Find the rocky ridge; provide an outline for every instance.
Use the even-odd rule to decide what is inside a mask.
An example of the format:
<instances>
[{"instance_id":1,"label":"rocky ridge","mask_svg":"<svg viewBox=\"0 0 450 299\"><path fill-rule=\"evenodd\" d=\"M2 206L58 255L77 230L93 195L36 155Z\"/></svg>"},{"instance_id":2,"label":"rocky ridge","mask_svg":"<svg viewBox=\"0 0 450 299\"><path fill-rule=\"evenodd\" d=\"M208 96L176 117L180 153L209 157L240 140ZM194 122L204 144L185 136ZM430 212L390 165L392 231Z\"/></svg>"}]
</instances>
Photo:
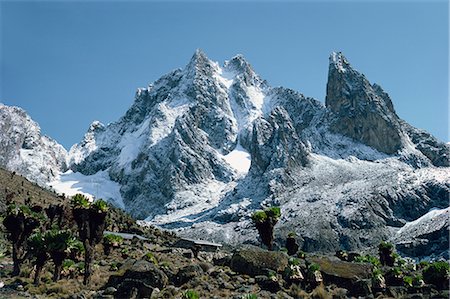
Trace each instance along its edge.
<instances>
[{"instance_id":1,"label":"rocky ridge","mask_svg":"<svg viewBox=\"0 0 450 299\"><path fill-rule=\"evenodd\" d=\"M59 144L49 137L41 134L41 130L38 124L21 108L7 106L0 103L0 165L10 170L22 174L31 180L38 183L43 186L48 182L53 179L61 172L66 171L67 167L67 151Z\"/></svg>"}]
</instances>

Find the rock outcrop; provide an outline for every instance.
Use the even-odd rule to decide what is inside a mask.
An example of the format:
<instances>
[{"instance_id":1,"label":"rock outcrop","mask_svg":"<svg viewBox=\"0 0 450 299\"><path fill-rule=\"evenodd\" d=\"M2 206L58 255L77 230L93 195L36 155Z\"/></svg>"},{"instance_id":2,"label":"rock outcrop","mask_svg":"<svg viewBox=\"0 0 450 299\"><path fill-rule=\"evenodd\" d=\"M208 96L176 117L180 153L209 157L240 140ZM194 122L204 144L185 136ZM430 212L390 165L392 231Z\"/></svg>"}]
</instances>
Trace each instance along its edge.
<instances>
[{"instance_id":1,"label":"rock outcrop","mask_svg":"<svg viewBox=\"0 0 450 299\"><path fill-rule=\"evenodd\" d=\"M395 112L392 102L388 94L383 91L381 87L375 84L372 85L364 76L352 68L347 60L342 53L332 53L330 59L326 99L326 107L334 113L336 118L331 125L333 131L352 138L387 154L396 154L404 145L404 137L398 117Z\"/></svg>"},{"instance_id":2,"label":"rock outcrop","mask_svg":"<svg viewBox=\"0 0 450 299\"><path fill-rule=\"evenodd\" d=\"M67 152L61 145L49 137L41 134L41 130L38 124L22 109L17 107L0 104L0 166L11 171L14 171L43 186L48 182L52 180L62 171L66 171L66 167Z\"/></svg>"}]
</instances>

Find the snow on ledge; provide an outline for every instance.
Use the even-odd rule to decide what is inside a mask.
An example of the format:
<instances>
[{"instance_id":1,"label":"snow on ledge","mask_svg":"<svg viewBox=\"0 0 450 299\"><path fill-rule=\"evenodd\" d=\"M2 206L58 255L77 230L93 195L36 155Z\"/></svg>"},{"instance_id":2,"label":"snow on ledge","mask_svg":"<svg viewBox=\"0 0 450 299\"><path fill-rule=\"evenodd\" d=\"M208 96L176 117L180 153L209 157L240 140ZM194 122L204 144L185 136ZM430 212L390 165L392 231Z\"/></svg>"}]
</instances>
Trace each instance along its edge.
<instances>
[{"instance_id":1,"label":"snow on ledge","mask_svg":"<svg viewBox=\"0 0 450 299\"><path fill-rule=\"evenodd\" d=\"M72 196L78 193L80 193L92 199L97 198L101 198L123 209L125 208L120 192L120 185L117 183L110 180L107 170L97 172L96 174L87 176L80 173L70 170L61 174L53 181L48 183L48 186L54 189L58 193L63 193L68 196Z\"/></svg>"},{"instance_id":2,"label":"snow on ledge","mask_svg":"<svg viewBox=\"0 0 450 299\"><path fill-rule=\"evenodd\" d=\"M251 163L251 157L249 153L239 144L238 144L235 149L226 155L222 155L220 153L219 156L223 159L235 170L237 174L243 175L248 173Z\"/></svg>"}]
</instances>

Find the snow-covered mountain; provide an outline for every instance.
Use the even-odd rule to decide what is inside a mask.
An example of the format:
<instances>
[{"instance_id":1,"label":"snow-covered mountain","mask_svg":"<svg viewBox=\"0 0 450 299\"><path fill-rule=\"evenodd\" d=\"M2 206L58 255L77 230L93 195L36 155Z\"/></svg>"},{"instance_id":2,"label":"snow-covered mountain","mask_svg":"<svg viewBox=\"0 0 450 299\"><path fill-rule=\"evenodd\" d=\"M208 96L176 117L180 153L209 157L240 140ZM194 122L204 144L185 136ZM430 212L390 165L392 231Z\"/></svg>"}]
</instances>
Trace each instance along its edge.
<instances>
[{"instance_id":1,"label":"snow-covered mountain","mask_svg":"<svg viewBox=\"0 0 450 299\"><path fill-rule=\"evenodd\" d=\"M110 199L147 223L178 230L182 234L219 241L234 242L256 241L256 231L251 227L250 215L255 209L274 204L281 205L283 215L275 231L280 241L293 229L301 237L304 250L326 250L366 248L386 239L399 240L396 231L426 214L431 208L447 208L450 188L449 145L440 142L427 132L414 128L398 117L388 94L378 85L372 84L360 73L353 68L341 53L331 53L325 104L284 87L272 87L254 71L250 64L239 54L221 65L208 59L203 52L197 50L185 68L172 71L149 86L137 91L135 102L121 119L105 126L96 121L91 125L83 140L71 148L68 157L70 170L49 184L62 192L82 191ZM404 228L401 240L416 238Z\"/></svg>"},{"instance_id":2,"label":"snow-covered mountain","mask_svg":"<svg viewBox=\"0 0 450 299\"><path fill-rule=\"evenodd\" d=\"M12 171L14 171L43 186L48 182L54 179L61 172L66 170L67 151L62 146L52 139L42 135L38 124L32 120L28 114L21 108L0 104L0 166Z\"/></svg>"}]
</instances>

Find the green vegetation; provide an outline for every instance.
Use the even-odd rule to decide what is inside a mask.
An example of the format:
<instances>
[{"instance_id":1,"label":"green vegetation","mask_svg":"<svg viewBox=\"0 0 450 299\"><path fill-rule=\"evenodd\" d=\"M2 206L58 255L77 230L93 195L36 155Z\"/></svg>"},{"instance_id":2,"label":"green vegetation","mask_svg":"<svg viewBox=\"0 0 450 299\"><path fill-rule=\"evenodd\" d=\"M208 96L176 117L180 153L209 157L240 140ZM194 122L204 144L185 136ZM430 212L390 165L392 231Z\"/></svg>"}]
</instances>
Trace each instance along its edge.
<instances>
[{"instance_id":1,"label":"green vegetation","mask_svg":"<svg viewBox=\"0 0 450 299\"><path fill-rule=\"evenodd\" d=\"M20 274L20 267L24 257L24 247L27 240L34 230L40 226L40 220L42 217L26 206L18 206L13 204L8 206L7 212L5 217L3 220L3 224L7 231L9 240L11 241L13 250L12 254L13 258L13 270L12 275L16 276Z\"/></svg>"},{"instance_id":2,"label":"green vegetation","mask_svg":"<svg viewBox=\"0 0 450 299\"><path fill-rule=\"evenodd\" d=\"M289 265L293 265L296 266L300 265L300 260L297 258L290 258L289 261Z\"/></svg>"},{"instance_id":3,"label":"green vegetation","mask_svg":"<svg viewBox=\"0 0 450 299\"><path fill-rule=\"evenodd\" d=\"M105 234L103 238L103 246L105 255L109 256L113 248L118 248L123 242L123 237L113 234Z\"/></svg>"},{"instance_id":4,"label":"green vegetation","mask_svg":"<svg viewBox=\"0 0 450 299\"><path fill-rule=\"evenodd\" d=\"M317 271L320 271L320 265L319 265L315 263L311 263L308 267L308 272L313 273Z\"/></svg>"},{"instance_id":5,"label":"green vegetation","mask_svg":"<svg viewBox=\"0 0 450 299\"><path fill-rule=\"evenodd\" d=\"M188 290L183 293L183 299L198 299L200 298L198 293L196 292L198 291L192 290Z\"/></svg>"},{"instance_id":6,"label":"green vegetation","mask_svg":"<svg viewBox=\"0 0 450 299\"><path fill-rule=\"evenodd\" d=\"M300 251L297 252L297 257L301 259L305 259L306 255L306 254L305 252L300 250Z\"/></svg>"},{"instance_id":7,"label":"green vegetation","mask_svg":"<svg viewBox=\"0 0 450 299\"><path fill-rule=\"evenodd\" d=\"M409 276L404 276L403 279L405 286L412 287L413 285L413 277Z\"/></svg>"},{"instance_id":8,"label":"green vegetation","mask_svg":"<svg viewBox=\"0 0 450 299\"><path fill-rule=\"evenodd\" d=\"M395 260L394 251L394 247L392 243L382 241L379 246L379 251L380 261L382 265L390 266L394 266Z\"/></svg>"},{"instance_id":9,"label":"green vegetation","mask_svg":"<svg viewBox=\"0 0 450 299\"><path fill-rule=\"evenodd\" d=\"M153 254L154 253L149 252L147 253L141 258L156 265L158 265L158 262L156 258Z\"/></svg>"},{"instance_id":10,"label":"green vegetation","mask_svg":"<svg viewBox=\"0 0 450 299\"><path fill-rule=\"evenodd\" d=\"M275 206L267 208L263 211L258 211L254 212L251 218L259 233L262 243L267 246L268 250L272 250L273 246L273 238L274 240L273 233L274 227L278 221L281 216L281 212L280 207Z\"/></svg>"},{"instance_id":11,"label":"green vegetation","mask_svg":"<svg viewBox=\"0 0 450 299\"><path fill-rule=\"evenodd\" d=\"M29 238L28 243L28 252L31 253L34 258L35 271L34 282L35 285L39 285L41 276L42 270L46 262L49 258L48 249L45 237L42 233L38 232L39 233L34 234Z\"/></svg>"},{"instance_id":12,"label":"green vegetation","mask_svg":"<svg viewBox=\"0 0 450 299\"><path fill-rule=\"evenodd\" d=\"M362 256L357 256L354 261L355 262L365 263L369 263L377 267L381 266L381 264L380 260L376 257L369 255L366 255Z\"/></svg>"},{"instance_id":13,"label":"green vegetation","mask_svg":"<svg viewBox=\"0 0 450 299\"><path fill-rule=\"evenodd\" d=\"M448 285L449 275L450 277L449 265L447 261L438 261L432 263L426 267L423 271L423 280L427 283L433 284L439 288L443 288Z\"/></svg>"},{"instance_id":14,"label":"green vegetation","mask_svg":"<svg viewBox=\"0 0 450 299\"><path fill-rule=\"evenodd\" d=\"M82 194L77 194L72 197L71 203L74 208L89 208L90 204L90 202L88 198Z\"/></svg>"},{"instance_id":15,"label":"green vegetation","mask_svg":"<svg viewBox=\"0 0 450 299\"><path fill-rule=\"evenodd\" d=\"M77 251L76 240L71 231L67 230L52 230L45 233L45 239L50 256L55 266L53 281L57 282L60 278L62 268L64 260L70 255L71 251Z\"/></svg>"},{"instance_id":16,"label":"green vegetation","mask_svg":"<svg viewBox=\"0 0 450 299\"><path fill-rule=\"evenodd\" d=\"M242 296L241 299L258 299L257 295L253 294L246 294Z\"/></svg>"},{"instance_id":17,"label":"green vegetation","mask_svg":"<svg viewBox=\"0 0 450 299\"><path fill-rule=\"evenodd\" d=\"M92 272L92 268L94 248L103 238L103 232L105 228L108 208L106 204L103 200L99 199L95 203L91 204L85 196L81 194L77 194L72 198L73 214L74 219L77 224L80 239L83 243L84 247L85 264L83 284L89 285Z\"/></svg>"}]
</instances>

